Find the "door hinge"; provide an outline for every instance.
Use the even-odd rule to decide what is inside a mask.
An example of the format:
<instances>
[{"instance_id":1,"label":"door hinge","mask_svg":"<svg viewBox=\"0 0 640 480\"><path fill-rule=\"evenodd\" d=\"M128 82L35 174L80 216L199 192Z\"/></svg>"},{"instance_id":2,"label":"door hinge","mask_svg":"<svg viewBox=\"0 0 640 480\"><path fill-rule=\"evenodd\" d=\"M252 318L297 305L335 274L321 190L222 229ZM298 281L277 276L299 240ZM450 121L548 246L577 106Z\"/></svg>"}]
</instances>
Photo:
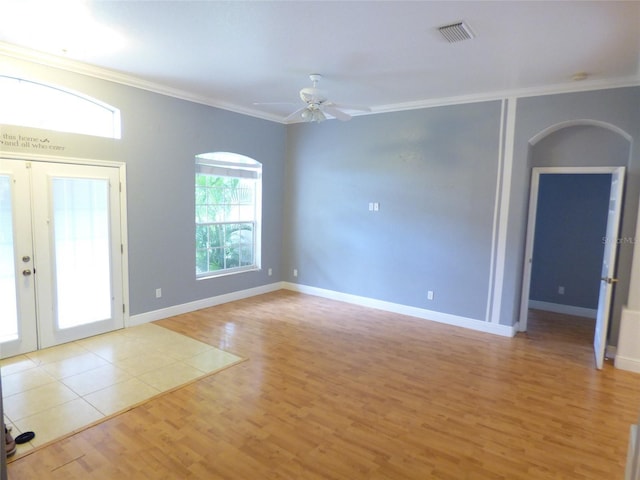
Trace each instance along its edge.
<instances>
[{"instance_id":1,"label":"door hinge","mask_svg":"<svg viewBox=\"0 0 640 480\"><path fill-rule=\"evenodd\" d=\"M122 190L122 182L119 182L119 191L121 194Z\"/></svg>"},{"instance_id":2,"label":"door hinge","mask_svg":"<svg viewBox=\"0 0 640 480\"><path fill-rule=\"evenodd\" d=\"M124 247L122 243L121 245L121 254L125 253L124 252Z\"/></svg>"},{"instance_id":3,"label":"door hinge","mask_svg":"<svg viewBox=\"0 0 640 480\"><path fill-rule=\"evenodd\" d=\"M124 315L125 312L125 304L122 305L122 311Z\"/></svg>"}]
</instances>

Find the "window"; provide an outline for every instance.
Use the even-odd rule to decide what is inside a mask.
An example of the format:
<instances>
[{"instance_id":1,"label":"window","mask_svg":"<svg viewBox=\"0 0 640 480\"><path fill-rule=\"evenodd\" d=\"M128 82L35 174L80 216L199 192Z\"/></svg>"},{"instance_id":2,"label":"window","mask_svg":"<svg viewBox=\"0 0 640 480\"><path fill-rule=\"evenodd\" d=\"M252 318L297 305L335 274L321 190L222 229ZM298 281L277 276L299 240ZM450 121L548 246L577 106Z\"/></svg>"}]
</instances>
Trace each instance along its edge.
<instances>
[{"instance_id":1,"label":"window","mask_svg":"<svg viewBox=\"0 0 640 480\"><path fill-rule=\"evenodd\" d=\"M230 152L214 152L196 156L195 190L196 252L196 278L202 278L250 270L260 269L261 207L261 184L262 164L248 157Z\"/></svg>"},{"instance_id":2,"label":"window","mask_svg":"<svg viewBox=\"0 0 640 480\"><path fill-rule=\"evenodd\" d=\"M59 131L106 137L119 139L121 135L120 124L120 111L116 108L110 106L93 99L46 85L17 78L0 75L0 124L10 124Z\"/></svg>"}]
</instances>

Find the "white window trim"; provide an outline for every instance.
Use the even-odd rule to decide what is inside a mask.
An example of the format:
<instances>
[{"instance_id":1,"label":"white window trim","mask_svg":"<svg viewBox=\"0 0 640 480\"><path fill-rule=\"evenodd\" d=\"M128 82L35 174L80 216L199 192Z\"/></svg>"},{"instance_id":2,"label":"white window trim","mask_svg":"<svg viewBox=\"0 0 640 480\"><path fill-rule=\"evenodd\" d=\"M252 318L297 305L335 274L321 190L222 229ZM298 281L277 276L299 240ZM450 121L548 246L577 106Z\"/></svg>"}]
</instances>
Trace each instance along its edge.
<instances>
[{"instance_id":1,"label":"white window trim","mask_svg":"<svg viewBox=\"0 0 640 480\"><path fill-rule=\"evenodd\" d=\"M255 180L255 212L253 248L253 256L254 260L253 265L228 268L215 271L207 271L196 275L196 280L202 280L236 274L251 271L261 271L262 213L262 164L254 159L240 154L229 152L212 152L195 156L195 174L201 173L211 175L241 178L250 178Z\"/></svg>"}]
</instances>

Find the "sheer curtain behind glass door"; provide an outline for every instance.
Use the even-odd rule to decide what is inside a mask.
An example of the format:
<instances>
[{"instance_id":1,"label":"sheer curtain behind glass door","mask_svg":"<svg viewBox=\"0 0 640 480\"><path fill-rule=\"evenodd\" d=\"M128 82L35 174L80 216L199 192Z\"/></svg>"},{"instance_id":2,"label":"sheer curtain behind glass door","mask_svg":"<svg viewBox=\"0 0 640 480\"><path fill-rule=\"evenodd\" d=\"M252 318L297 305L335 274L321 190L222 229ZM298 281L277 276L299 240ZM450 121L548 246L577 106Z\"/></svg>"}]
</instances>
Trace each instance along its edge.
<instances>
[{"instance_id":1,"label":"sheer curtain behind glass door","mask_svg":"<svg viewBox=\"0 0 640 480\"><path fill-rule=\"evenodd\" d=\"M0 343L18 339L18 319L17 315L15 267L13 217L12 211L11 180L10 175L1 175L0 180Z\"/></svg>"},{"instance_id":2,"label":"sheer curtain behind glass door","mask_svg":"<svg viewBox=\"0 0 640 480\"><path fill-rule=\"evenodd\" d=\"M58 328L63 329L111 318L111 306L109 220L109 181L104 179L68 178L52 178L53 210L53 219L56 289L55 298Z\"/></svg>"}]
</instances>

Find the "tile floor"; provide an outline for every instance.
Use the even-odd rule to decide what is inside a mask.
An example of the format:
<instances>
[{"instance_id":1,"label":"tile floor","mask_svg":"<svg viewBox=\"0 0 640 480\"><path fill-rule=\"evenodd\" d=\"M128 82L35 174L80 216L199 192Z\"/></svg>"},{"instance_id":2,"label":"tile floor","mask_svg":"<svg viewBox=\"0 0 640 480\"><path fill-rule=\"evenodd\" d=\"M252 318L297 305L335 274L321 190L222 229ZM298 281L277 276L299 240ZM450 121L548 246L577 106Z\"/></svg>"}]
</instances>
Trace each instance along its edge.
<instances>
[{"instance_id":1,"label":"tile floor","mask_svg":"<svg viewBox=\"0 0 640 480\"><path fill-rule=\"evenodd\" d=\"M18 455L92 423L119 412L161 393L241 361L239 357L154 324L145 324L18 356L0 361L5 419L5 423L13 427L13 437L24 431L33 431L37 434L31 442L18 446Z\"/></svg>"}]
</instances>

